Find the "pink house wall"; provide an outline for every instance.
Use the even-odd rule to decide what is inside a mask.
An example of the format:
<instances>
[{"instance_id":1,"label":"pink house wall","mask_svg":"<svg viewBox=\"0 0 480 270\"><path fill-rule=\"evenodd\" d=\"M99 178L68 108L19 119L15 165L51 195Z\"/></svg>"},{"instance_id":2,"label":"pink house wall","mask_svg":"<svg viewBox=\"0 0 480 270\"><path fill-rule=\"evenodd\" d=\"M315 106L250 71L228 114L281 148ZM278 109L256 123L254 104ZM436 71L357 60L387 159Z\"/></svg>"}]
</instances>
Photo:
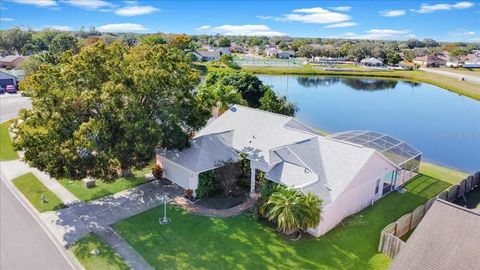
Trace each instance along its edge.
<instances>
[{"instance_id":1,"label":"pink house wall","mask_svg":"<svg viewBox=\"0 0 480 270\"><path fill-rule=\"evenodd\" d=\"M321 220L319 226L313 229L308 230L309 233L317 237L322 235L332 229L345 218L356 213L372 204L372 202L377 200L381 197L383 176L396 169L394 166L383 158L376 154L370 158L369 162L364 166L347 187L335 200L322 209ZM380 177L381 181L378 194L375 194L376 182Z\"/></svg>"}]
</instances>

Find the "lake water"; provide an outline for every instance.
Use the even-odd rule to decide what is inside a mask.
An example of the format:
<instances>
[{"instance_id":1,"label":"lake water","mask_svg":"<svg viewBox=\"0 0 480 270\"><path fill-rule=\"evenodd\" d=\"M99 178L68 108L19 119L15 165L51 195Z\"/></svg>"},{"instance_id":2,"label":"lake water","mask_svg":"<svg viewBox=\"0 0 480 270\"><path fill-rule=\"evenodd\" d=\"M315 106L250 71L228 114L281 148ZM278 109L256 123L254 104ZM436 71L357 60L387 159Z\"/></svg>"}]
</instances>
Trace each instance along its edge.
<instances>
[{"instance_id":1,"label":"lake water","mask_svg":"<svg viewBox=\"0 0 480 270\"><path fill-rule=\"evenodd\" d=\"M470 172L480 171L480 102L425 83L416 83L399 80L385 80L361 78L347 78L312 76L268 75L257 75L263 82L272 86L276 92L287 96L289 100L296 103L300 110L297 114L297 118L308 125L331 133L357 129L377 131L389 134L408 143L422 152L422 160L429 161Z\"/></svg>"}]
</instances>

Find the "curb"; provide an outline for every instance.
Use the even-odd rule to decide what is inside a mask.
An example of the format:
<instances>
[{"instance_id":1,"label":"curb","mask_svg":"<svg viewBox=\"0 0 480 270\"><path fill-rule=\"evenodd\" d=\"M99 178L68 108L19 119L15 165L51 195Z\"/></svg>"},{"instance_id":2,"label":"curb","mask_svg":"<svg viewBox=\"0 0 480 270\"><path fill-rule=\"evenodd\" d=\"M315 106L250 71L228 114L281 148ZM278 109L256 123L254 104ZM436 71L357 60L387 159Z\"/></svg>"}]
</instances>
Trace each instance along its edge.
<instances>
[{"instance_id":1,"label":"curb","mask_svg":"<svg viewBox=\"0 0 480 270\"><path fill-rule=\"evenodd\" d=\"M40 226L41 228L53 242L55 246L70 265L74 269L79 269L77 270L85 269L76 258L70 250L66 250L62 244L55 237L48 227L46 223L39 215L39 214L27 200L24 195L20 193L12 183L6 179L0 171L0 181L4 182L5 185L10 192L30 214L33 218Z\"/></svg>"}]
</instances>

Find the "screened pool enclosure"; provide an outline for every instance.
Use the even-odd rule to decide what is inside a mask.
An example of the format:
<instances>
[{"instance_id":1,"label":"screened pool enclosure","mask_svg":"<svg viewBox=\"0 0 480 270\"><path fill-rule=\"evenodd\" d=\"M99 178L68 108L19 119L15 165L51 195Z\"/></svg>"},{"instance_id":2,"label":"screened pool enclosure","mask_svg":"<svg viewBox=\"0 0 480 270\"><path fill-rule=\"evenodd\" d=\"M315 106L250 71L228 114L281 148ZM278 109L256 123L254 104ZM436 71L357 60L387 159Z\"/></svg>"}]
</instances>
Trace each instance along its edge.
<instances>
[{"instance_id":1,"label":"screened pool enclosure","mask_svg":"<svg viewBox=\"0 0 480 270\"><path fill-rule=\"evenodd\" d=\"M375 149L399 168L397 170L385 175L383 182L383 194L387 193L406 182L418 173L422 153L405 142L386 134L372 131L368 131L352 130L333 134L329 137L332 139L343 141L360 145L366 147Z\"/></svg>"}]
</instances>

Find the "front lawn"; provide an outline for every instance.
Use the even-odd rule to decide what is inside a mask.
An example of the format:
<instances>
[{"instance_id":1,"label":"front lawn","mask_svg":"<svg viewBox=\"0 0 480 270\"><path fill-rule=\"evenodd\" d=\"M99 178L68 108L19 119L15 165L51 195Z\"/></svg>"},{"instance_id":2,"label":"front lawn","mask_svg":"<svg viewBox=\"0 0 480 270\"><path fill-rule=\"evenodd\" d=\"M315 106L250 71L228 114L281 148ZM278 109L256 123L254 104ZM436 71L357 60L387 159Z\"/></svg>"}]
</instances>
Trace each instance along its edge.
<instances>
[{"instance_id":1,"label":"front lawn","mask_svg":"<svg viewBox=\"0 0 480 270\"><path fill-rule=\"evenodd\" d=\"M163 207L155 208L115 224L113 228L153 266L158 269L386 269L391 262L387 257L377 253L380 231L387 225L426 201L448 187L450 184L425 176L419 176L405 186L406 193L392 193L365 210L347 219L340 225L326 235L317 239L306 235L298 242L287 240L262 221L257 221L250 213L224 219L191 215L176 206L170 206L167 214L173 221L168 225L159 225L158 218L163 215Z\"/></svg>"},{"instance_id":2,"label":"front lawn","mask_svg":"<svg viewBox=\"0 0 480 270\"><path fill-rule=\"evenodd\" d=\"M56 210L65 207L61 200L42 183L36 176L31 173L29 173L22 176L16 178L12 180L13 183L38 211L41 212ZM42 193L45 197L45 200L43 202L41 199Z\"/></svg>"},{"instance_id":3,"label":"front lawn","mask_svg":"<svg viewBox=\"0 0 480 270\"><path fill-rule=\"evenodd\" d=\"M129 178L119 178L114 181L107 182L99 180L96 181L96 187L90 188L86 188L83 181L79 180L73 180L69 178L61 178L57 180L61 184L79 199L83 201L87 201L96 199L116 193L121 191L147 182L146 174L151 172L151 166L149 165L143 169L135 170L131 170L134 176Z\"/></svg>"},{"instance_id":4,"label":"front lawn","mask_svg":"<svg viewBox=\"0 0 480 270\"><path fill-rule=\"evenodd\" d=\"M119 256L107 245L104 242L99 236L93 233L89 233L89 234L80 240L71 247L71 250L75 256L80 262L86 270L94 270L98 269L107 270L130 269L125 263L120 256ZM90 253L95 249L99 249L99 254L96 256Z\"/></svg>"},{"instance_id":5,"label":"front lawn","mask_svg":"<svg viewBox=\"0 0 480 270\"><path fill-rule=\"evenodd\" d=\"M17 160L19 157L12 145L12 142L9 133L9 127L12 123L13 119L0 124L0 161Z\"/></svg>"}]
</instances>

